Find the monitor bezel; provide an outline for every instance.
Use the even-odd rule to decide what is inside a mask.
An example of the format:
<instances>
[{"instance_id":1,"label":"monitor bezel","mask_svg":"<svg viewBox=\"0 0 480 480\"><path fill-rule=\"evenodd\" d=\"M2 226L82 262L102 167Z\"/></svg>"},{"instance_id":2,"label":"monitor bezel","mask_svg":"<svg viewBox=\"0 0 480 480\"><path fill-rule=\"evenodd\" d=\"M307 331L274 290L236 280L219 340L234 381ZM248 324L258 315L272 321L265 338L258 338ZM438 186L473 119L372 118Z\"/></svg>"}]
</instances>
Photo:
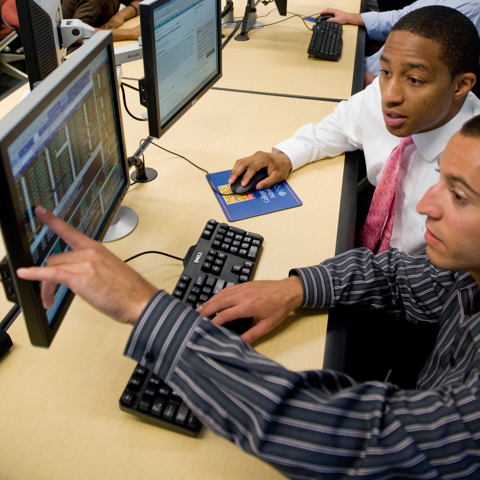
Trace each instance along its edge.
<instances>
[{"instance_id":1,"label":"monitor bezel","mask_svg":"<svg viewBox=\"0 0 480 480\"><path fill-rule=\"evenodd\" d=\"M113 85L112 99L116 113L116 127L119 137L122 172L124 179L124 185L114 200L111 210L100 225L95 239L101 240L105 234L117 211L130 185L130 181L123 129L116 74L115 59L111 31L97 33L61 65L49 75L48 80L40 83L34 90L0 121L0 201L3 205L0 209L0 225L7 253L7 258L17 297L23 313L32 345L48 347L55 336L74 297L73 291L68 290L51 324L49 324L40 296L40 287L38 283L20 279L16 274L17 268L34 266L25 230L19 205L11 194L15 192L13 176L7 149L27 122L33 121L44 108L51 104L55 97L88 66L90 59L95 58L106 48L108 56L108 64Z\"/></svg>"},{"instance_id":2,"label":"monitor bezel","mask_svg":"<svg viewBox=\"0 0 480 480\"><path fill-rule=\"evenodd\" d=\"M157 69L155 67L155 45L154 22L154 10L173 0L144 0L139 4L143 55L145 86L147 112L148 116L149 135L153 137L159 138L199 100L222 76L222 37L221 14L221 0L203 0L214 2L216 6L217 20L216 31L217 35L216 42L216 48L218 71L215 77L207 83L198 92L191 96L179 110L162 127L161 123L158 87Z\"/></svg>"}]
</instances>

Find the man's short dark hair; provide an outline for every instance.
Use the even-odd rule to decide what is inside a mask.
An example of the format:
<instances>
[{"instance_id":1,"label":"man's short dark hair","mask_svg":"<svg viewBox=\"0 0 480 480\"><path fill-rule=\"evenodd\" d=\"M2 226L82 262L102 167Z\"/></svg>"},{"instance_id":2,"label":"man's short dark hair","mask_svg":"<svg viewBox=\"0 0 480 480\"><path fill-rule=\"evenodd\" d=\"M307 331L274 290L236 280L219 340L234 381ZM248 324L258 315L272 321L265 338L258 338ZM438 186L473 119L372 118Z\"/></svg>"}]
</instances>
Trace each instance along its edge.
<instances>
[{"instance_id":1,"label":"man's short dark hair","mask_svg":"<svg viewBox=\"0 0 480 480\"><path fill-rule=\"evenodd\" d=\"M478 115L473 117L466 122L465 122L460 131L460 133L464 136L474 138L480 138L480 115Z\"/></svg>"},{"instance_id":2,"label":"man's short dark hair","mask_svg":"<svg viewBox=\"0 0 480 480\"><path fill-rule=\"evenodd\" d=\"M411 12L400 19L390 31L407 31L415 35L432 40L441 46L440 59L449 69L452 79L459 74L468 73L476 74L479 69L480 51L480 39L477 30L472 22L463 14L452 8L437 5L420 8Z\"/></svg>"}]
</instances>

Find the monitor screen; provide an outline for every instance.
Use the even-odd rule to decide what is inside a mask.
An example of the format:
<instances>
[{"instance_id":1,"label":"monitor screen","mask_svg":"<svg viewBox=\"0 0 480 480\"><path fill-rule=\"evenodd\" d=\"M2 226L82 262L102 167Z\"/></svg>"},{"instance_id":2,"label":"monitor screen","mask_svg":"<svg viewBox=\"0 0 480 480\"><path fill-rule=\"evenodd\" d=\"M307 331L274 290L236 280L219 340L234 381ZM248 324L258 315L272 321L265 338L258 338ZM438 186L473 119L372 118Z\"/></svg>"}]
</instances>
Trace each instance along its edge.
<instances>
[{"instance_id":1,"label":"monitor screen","mask_svg":"<svg viewBox=\"0 0 480 480\"><path fill-rule=\"evenodd\" d=\"M210 88L221 76L221 33L220 0L145 0L140 3L140 15L145 81L144 93L146 100L150 135L158 138Z\"/></svg>"},{"instance_id":2,"label":"monitor screen","mask_svg":"<svg viewBox=\"0 0 480 480\"><path fill-rule=\"evenodd\" d=\"M0 222L17 296L25 318L31 341L35 345L49 346L73 298L73 293L63 284L57 288L54 305L46 311L42 306L39 283L19 280L14 273L21 266L43 265L49 255L65 251L68 247L49 229L40 223L34 215L34 207L39 204L94 239L101 239L128 189L129 179L118 99L114 57L110 32L102 32L94 35L90 41L79 49L36 88L0 122Z\"/></svg>"},{"instance_id":3,"label":"monitor screen","mask_svg":"<svg viewBox=\"0 0 480 480\"><path fill-rule=\"evenodd\" d=\"M20 29L30 87L33 88L35 83L42 80L57 67L61 64L64 58L64 51L60 37L60 27L62 19L61 0L16 0Z\"/></svg>"}]
</instances>

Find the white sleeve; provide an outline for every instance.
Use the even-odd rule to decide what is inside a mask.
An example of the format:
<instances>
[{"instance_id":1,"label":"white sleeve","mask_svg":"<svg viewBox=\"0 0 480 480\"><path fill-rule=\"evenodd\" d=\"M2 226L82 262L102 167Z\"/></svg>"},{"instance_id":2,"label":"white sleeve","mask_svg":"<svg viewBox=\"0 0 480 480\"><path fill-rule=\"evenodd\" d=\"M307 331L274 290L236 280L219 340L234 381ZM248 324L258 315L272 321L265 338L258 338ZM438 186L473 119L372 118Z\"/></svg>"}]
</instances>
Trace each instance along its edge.
<instances>
[{"instance_id":1,"label":"white sleeve","mask_svg":"<svg viewBox=\"0 0 480 480\"><path fill-rule=\"evenodd\" d=\"M280 143L273 148L273 152L281 151L289 157L292 163L292 170L317 160L327 157L334 157L348 151L352 151L363 148L363 130L365 123L369 123L368 119L371 105L375 105L374 99L379 93L378 81L373 83L364 90L351 97L348 101L343 101L335 108L333 112L317 124L311 123L298 129L294 136Z\"/></svg>"}]
</instances>

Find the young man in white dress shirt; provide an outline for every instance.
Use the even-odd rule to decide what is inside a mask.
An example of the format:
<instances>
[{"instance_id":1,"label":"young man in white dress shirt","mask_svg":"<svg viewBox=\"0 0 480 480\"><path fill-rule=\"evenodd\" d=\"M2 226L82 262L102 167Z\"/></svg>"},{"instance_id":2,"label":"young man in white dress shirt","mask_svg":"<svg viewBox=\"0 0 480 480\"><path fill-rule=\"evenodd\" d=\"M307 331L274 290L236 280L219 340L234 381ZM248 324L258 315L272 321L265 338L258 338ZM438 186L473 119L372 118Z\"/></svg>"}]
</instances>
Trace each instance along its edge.
<instances>
[{"instance_id":1,"label":"young man in white dress shirt","mask_svg":"<svg viewBox=\"0 0 480 480\"><path fill-rule=\"evenodd\" d=\"M480 53L480 40L476 29L471 21L457 11L447 7L435 6L415 10L401 19L394 27L387 40L382 57L382 72L372 85L338 105L333 112L317 124L302 126L293 137L275 146L272 153L258 152L252 156L238 160L233 168L230 184L247 168L242 184L246 184L253 174L262 167L268 167L269 177L257 184L257 189L265 189L288 177L290 171L314 161L359 149L364 150L368 181L376 187L391 151L399 144L401 137L413 136L414 144L407 147L398 180L395 217L390 245L408 253L416 253L424 248L425 216L416 212L416 205L428 189L438 181L439 175L436 169L436 162L452 135L459 130L465 121L480 113L480 101L470 91L475 83Z\"/></svg>"}]
</instances>

